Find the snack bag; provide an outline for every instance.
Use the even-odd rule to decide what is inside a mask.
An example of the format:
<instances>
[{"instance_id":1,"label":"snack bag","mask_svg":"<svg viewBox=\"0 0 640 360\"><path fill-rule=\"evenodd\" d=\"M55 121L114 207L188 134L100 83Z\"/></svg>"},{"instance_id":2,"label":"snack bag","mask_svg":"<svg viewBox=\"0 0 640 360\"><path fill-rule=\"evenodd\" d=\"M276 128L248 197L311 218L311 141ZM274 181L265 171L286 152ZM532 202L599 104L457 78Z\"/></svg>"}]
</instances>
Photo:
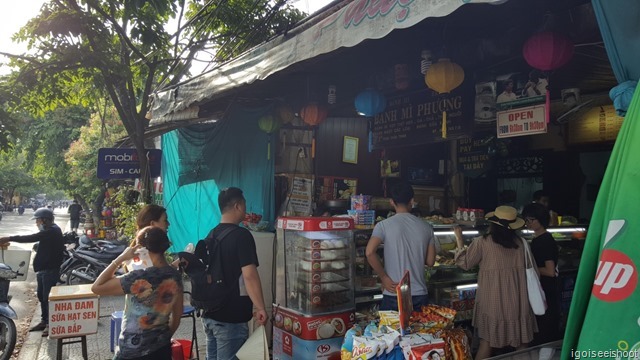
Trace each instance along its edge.
<instances>
[{"instance_id":1,"label":"snack bag","mask_svg":"<svg viewBox=\"0 0 640 360\"><path fill-rule=\"evenodd\" d=\"M379 349L379 342L373 338L369 338L362 336L354 336L353 341L352 360L367 360L374 359Z\"/></svg>"},{"instance_id":2,"label":"snack bag","mask_svg":"<svg viewBox=\"0 0 640 360\"><path fill-rule=\"evenodd\" d=\"M351 360L352 356L353 346L353 338L356 336L362 336L362 330L359 325L356 324L345 333L344 339L341 348L341 360Z\"/></svg>"},{"instance_id":3,"label":"snack bag","mask_svg":"<svg viewBox=\"0 0 640 360\"><path fill-rule=\"evenodd\" d=\"M445 340L433 338L433 336L422 334L411 334L410 336L403 338L400 343L406 360L441 360L445 359Z\"/></svg>"},{"instance_id":4,"label":"snack bag","mask_svg":"<svg viewBox=\"0 0 640 360\"><path fill-rule=\"evenodd\" d=\"M399 313L396 311L379 311L380 321L380 326L385 325L393 329L398 330L400 329L400 324Z\"/></svg>"},{"instance_id":5,"label":"snack bag","mask_svg":"<svg viewBox=\"0 0 640 360\"><path fill-rule=\"evenodd\" d=\"M448 346L445 348L447 355L447 359L458 360L468 360L472 359L471 354L469 339L463 329L457 328L459 329L445 330L441 331L441 336Z\"/></svg>"}]
</instances>

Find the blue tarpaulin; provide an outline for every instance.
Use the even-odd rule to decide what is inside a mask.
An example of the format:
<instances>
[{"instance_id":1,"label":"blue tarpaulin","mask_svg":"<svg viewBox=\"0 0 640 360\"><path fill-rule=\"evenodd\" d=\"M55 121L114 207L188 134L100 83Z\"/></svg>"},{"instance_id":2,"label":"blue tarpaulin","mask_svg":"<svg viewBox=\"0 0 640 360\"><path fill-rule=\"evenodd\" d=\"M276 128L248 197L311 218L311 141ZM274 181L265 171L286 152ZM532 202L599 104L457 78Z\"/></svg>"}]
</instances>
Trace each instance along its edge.
<instances>
[{"instance_id":1,"label":"blue tarpaulin","mask_svg":"<svg viewBox=\"0 0 640 360\"><path fill-rule=\"evenodd\" d=\"M267 151L268 135L259 129L258 119L269 112L269 107L248 109L236 106L230 109L224 119L214 124L193 125L167 133L162 138L163 157L162 161L164 193L163 198L170 222L169 235L173 245L170 251L182 251L188 243L195 243L206 236L211 229L218 224L221 216L216 198L221 189L234 186L242 189L247 201L247 211L261 214L263 219L273 223L275 215L274 172L273 154L268 160Z\"/></svg>"}]
</instances>

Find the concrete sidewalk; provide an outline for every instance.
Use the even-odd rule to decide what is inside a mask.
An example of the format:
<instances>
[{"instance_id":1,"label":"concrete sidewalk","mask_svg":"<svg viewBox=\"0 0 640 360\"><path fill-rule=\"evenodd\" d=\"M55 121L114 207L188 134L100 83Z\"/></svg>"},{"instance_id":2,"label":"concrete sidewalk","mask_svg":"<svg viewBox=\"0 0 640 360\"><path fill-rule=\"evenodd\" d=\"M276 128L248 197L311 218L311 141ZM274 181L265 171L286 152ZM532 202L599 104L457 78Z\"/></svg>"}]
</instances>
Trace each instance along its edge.
<instances>
[{"instance_id":1,"label":"concrete sidewalk","mask_svg":"<svg viewBox=\"0 0 640 360\"><path fill-rule=\"evenodd\" d=\"M87 335L87 341L88 359L94 360L99 360L112 359L114 354L110 350L110 340L111 316L113 312L124 310L124 295L122 296L108 296L100 297L100 312L98 324L98 334ZM19 355L18 360L47 360L56 358L57 339L42 338L41 332L30 332L26 337L25 342ZM192 334L192 318L182 318L178 331L174 335L174 339L186 339L191 340ZM62 352L62 359L82 359L81 344L76 342L76 344L64 345ZM196 317L196 327L200 359L204 359L206 355L206 337L200 319ZM33 317L32 324L37 324L40 320L40 312L39 307ZM193 358L196 358L195 345ZM187 298L184 303L188 303Z\"/></svg>"}]
</instances>

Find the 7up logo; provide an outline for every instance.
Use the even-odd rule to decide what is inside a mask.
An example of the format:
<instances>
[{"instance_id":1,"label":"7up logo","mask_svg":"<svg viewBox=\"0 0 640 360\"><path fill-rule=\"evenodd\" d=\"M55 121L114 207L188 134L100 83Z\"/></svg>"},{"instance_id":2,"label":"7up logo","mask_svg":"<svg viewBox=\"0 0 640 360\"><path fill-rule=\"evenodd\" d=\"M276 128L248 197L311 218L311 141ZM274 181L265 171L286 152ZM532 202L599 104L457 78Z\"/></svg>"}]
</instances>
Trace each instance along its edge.
<instances>
[{"instance_id":1,"label":"7up logo","mask_svg":"<svg viewBox=\"0 0 640 360\"><path fill-rule=\"evenodd\" d=\"M608 302L615 302L624 300L632 294L636 288L638 280L638 275L637 270L632 260L625 254L619 251L610 249L604 249L599 262L592 292L598 299Z\"/></svg>"}]
</instances>

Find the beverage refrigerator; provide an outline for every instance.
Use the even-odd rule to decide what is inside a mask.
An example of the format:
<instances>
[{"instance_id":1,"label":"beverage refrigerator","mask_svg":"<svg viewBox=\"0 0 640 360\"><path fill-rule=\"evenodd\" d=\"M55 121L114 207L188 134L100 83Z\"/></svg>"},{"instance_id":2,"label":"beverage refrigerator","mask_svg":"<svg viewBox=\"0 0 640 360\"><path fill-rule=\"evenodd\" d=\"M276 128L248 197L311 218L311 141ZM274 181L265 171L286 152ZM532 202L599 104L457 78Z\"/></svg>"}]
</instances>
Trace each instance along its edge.
<instances>
[{"instance_id":1,"label":"beverage refrigerator","mask_svg":"<svg viewBox=\"0 0 640 360\"><path fill-rule=\"evenodd\" d=\"M282 217L277 220L277 230L274 315L273 340L273 360L306 359L340 359L340 348L344 334L353 324L355 319L354 284L354 263L355 253L353 235L354 222L349 218L321 217Z\"/></svg>"}]
</instances>

